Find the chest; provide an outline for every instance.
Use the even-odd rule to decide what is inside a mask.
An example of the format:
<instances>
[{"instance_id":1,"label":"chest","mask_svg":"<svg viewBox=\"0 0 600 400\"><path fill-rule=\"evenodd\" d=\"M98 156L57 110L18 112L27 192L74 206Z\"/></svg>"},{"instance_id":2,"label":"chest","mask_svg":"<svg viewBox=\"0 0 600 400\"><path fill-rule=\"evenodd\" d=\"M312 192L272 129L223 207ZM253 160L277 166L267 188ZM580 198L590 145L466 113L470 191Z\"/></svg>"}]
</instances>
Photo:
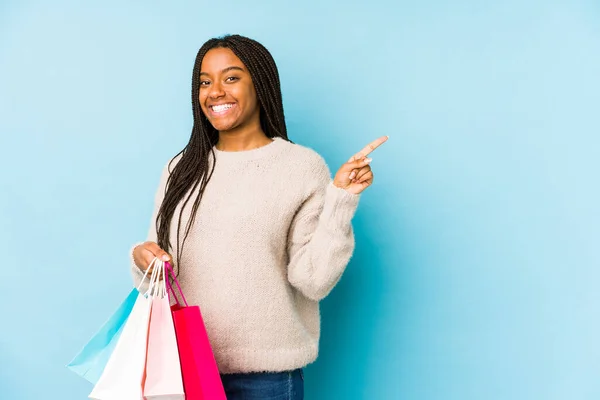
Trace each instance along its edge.
<instances>
[{"instance_id":1,"label":"chest","mask_svg":"<svg viewBox=\"0 0 600 400\"><path fill-rule=\"evenodd\" d=\"M210 235L213 237L251 236L257 239L267 240L287 234L294 216L303 203L303 189L302 182L295 182L294 173L287 174L279 167L255 161L243 164L236 168L219 168L218 162L212 177L204 191L201 202L197 210L192 231L201 236ZM189 220L192 212L192 205L197 195L197 191L192 196L182 213L181 226L185 227Z\"/></svg>"}]
</instances>

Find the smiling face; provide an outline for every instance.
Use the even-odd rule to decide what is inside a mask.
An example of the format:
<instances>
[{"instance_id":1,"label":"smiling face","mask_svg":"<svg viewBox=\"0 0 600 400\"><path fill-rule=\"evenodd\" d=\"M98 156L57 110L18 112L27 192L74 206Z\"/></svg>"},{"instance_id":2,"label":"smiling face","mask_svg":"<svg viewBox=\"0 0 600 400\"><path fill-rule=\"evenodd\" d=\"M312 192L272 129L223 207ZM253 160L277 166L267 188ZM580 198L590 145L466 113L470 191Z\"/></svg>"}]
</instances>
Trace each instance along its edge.
<instances>
[{"instance_id":1,"label":"smiling face","mask_svg":"<svg viewBox=\"0 0 600 400\"><path fill-rule=\"evenodd\" d=\"M250 74L245 66L237 56L229 48L213 48L206 53L201 64L199 99L202 111L209 121L219 133L260 129L260 108L258 104L256 93Z\"/></svg>"}]
</instances>

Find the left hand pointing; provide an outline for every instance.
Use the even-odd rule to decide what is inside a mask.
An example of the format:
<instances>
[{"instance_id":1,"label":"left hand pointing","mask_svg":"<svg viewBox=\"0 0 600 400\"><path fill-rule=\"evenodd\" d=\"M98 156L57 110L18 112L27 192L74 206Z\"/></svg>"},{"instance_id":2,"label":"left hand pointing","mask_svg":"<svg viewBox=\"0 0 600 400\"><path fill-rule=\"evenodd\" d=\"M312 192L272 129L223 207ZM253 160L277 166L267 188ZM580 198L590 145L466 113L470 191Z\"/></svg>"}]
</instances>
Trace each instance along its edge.
<instances>
[{"instance_id":1,"label":"left hand pointing","mask_svg":"<svg viewBox=\"0 0 600 400\"><path fill-rule=\"evenodd\" d=\"M389 136L383 136L370 143L359 152L349 159L347 163L343 164L336 174L333 183L336 186L354 194L359 194L372 184L373 180L373 173L369 165L372 160L366 157L382 144L388 140Z\"/></svg>"}]
</instances>

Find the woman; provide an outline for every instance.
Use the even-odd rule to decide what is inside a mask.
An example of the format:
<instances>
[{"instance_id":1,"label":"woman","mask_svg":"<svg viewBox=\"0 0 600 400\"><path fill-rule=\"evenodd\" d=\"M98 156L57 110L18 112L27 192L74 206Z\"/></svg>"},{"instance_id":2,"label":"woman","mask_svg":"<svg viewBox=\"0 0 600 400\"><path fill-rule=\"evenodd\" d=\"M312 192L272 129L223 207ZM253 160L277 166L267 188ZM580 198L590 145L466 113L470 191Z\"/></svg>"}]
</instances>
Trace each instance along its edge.
<instances>
[{"instance_id":1,"label":"woman","mask_svg":"<svg viewBox=\"0 0 600 400\"><path fill-rule=\"evenodd\" d=\"M133 247L132 275L138 284L154 256L174 263L184 292L190 303L200 305L228 399L303 399L303 367L317 359L320 329L319 301L325 297L339 280L353 252L354 242L351 223L361 192L374 181L368 154L388 138L384 137L372 143L342 166L333 179L323 158L311 149L291 143L287 137L278 72L273 58L264 46L246 37L235 35L209 40L200 48L194 65L192 81L193 129L188 145L165 166L159 183L148 241Z\"/></svg>"}]
</instances>

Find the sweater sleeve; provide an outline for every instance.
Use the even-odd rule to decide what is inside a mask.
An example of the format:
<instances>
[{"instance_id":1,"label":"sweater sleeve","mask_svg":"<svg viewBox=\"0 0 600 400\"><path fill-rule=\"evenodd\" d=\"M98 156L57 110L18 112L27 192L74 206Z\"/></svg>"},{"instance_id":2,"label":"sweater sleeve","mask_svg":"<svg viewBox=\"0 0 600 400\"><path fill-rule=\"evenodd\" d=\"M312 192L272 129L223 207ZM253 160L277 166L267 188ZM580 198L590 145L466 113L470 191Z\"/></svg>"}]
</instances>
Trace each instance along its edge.
<instances>
[{"instance_id":1,"label":"sweater sleeve","mask_svg":"<svg viewBox=\"0 0 600 400\"><path fill-rule=\"evenodd\" d=\"M321 157L308 189L308 196L296 214L290 228L288 239L288 251L289 261L287 274L290 284L299 290L306 297L315 301L319 301L327 296L340 279L352 255L355 246L353 230L351 222L357 208L360 195L355 195L333 185L329 170L324 161Z\"/></svg>"},{"instance_id":2,"label":"sweater sleeve","mask_svg":"<svg viewBox=\"0 0 600 400\"><path fill-rule=\"evenodd\" d=\"M154 203L150 225L146 239L148 241L157 242L156 219L165 194L167 180L170 174L169 163L166 164L162 171L158 187L155 194ZM142 243L136 243L130 250L130 259L131 257L130 267L134 286L137 288L140 284L144 276L144 272L138 268L136 264L133 261L133 251L135 247ZM148 278L141 287L140 290L142 293L146 291L148 287Z\"/></svg>"}]
</instances>

